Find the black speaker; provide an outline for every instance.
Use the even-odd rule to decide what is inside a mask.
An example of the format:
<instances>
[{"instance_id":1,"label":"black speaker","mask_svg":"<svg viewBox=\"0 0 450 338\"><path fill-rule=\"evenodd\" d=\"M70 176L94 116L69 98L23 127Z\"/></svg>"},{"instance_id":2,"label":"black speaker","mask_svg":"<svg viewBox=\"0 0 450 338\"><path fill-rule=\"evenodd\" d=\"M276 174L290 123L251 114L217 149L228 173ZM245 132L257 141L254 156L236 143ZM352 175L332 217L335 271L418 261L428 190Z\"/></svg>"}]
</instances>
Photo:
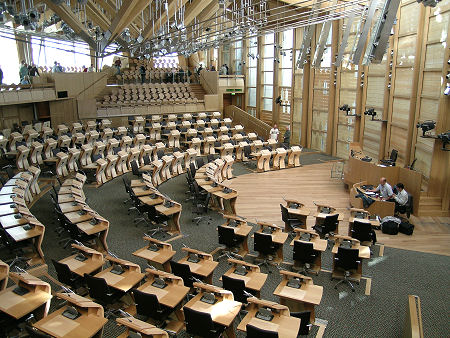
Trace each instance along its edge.
<instances>
[{"instance_id":1,"label":"black speaker","mask_svg":"<svg viewBox=\"0 0 450 338\"><path fill-rule=\"evenodd\" d=\"M68 96L68 95L67 91L58 91L57 93L57 97L60 98L67 98Z\"/></svg>"}]
</instances>

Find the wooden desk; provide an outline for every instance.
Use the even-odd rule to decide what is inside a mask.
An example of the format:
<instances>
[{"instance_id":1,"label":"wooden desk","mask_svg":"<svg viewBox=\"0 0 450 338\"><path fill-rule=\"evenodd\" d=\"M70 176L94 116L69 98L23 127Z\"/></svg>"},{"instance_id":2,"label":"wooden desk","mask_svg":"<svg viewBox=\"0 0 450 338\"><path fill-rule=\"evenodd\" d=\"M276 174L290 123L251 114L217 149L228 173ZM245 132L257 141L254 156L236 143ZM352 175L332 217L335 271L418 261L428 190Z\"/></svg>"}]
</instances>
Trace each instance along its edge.
<instances>
[{"instance_id":1,"label":"wooden desk","mask_svg":"<svg viewBox=\"0 0 450 338\"><path fill-rule=\"evenodd\" d=\"M85 206L84 209L79 211L66 213L64 214L67 219L72 223L76 224L77 223L85 222L86 221L90 221L93 217L93 215L89 212L86 209L87 206Z\"/></svg>"},{"instance_id":2,"label":"wooden desk","mask_svg":"<svg viewBox=\"0 0 450 338\"><path fill-rule=\"evenodd\" d=\"M83 208L85 204L81 204L75 201L74 202L60 203L58 204L61 210L61 212L65 214L66 213L77 212L83 209Z\"/></svg>"},{"instance_id":3,"label":"wooden desk","mask_svg":"<svg viewBox=\"0 0 450 338\"><path fill-rule=\"evenodd\" d=\"M262 233L264 228L268 227L272 229L271 237L272 235L272 242L278 245L278 248L274 260L277 264L283 261L283 246L284 242L288 239L289 234L285 232L283 232L282 228L281 228L274 224L272 224L265 222L257 222L257 223L260 227L261 228L257 230L257 232Z\"/></svg>"},{"instance_id":4,"label":"wooden desk","mask_svg":"<svg viewBox=\"0 0 450 338\"><path fill-rule=\"evenodd\" d=\"M12 214L0 217L0 222L3 229L6 229L19 226L24 225L29 223L27 218L19 213L15 214Z\"/></svg>"},{"instance_id":5,"label":"wooden desk","mask_svg":"<svg viewBox=\"0 0 450 338\"><path fill-rule=\"evenodd\" d=\"M124 318L117 318L116 320L118 325L127 327L127 330L125 332L118 336L118 338L125 338L129 337L130 332L135 332L140 334L144 338L168 338L169 336L167 332L163 330L158 328L155 326L137 319L133 317L126 317Z\"/></svg>"},{"instance_id":6,"label":"wooden desk","mask_svg":"<svg viewBox=\"0 0 450 338\"><path fill-rule=\"evenodd\" d=\"M69 304L53 312L39 321L33 324L34 327L43 332L51 335L55 337L62 337L67 338L71 337L75 338L80 337L101 337L102 335L103 327L108 320L104 316L104 311L102 306L93 302L88 299L72 293L57 293L56 296L68 302ZM62 314L70 306L76 309L80 315L75 319L69 319Z\"/></svg>"},{"instance_id":7,"label":"wooden desk","mask_svg":"<svg viewBox=\"0 0 450 338\"><path fill-rule=\"evenodd\" d=\"M95 249L102 252L108 252L108 246L106 240L109 229L109 221L97 215L95 217L88 221L81 222L76 224L79 230L83 232L88 235L97 235L96 241L96 245ZM94 224L91 222L96 219L98 223Z\"/></svg>"},{"instance_id":8,"label":"wooden desk","mask_svg":"<svg viewBox=\"0 0 450 338\"><path fill-rule=\"evenodd\" d=\"M323 293L323 286L318 286L313 284L313 280L309 277L289 271L281 270L280 274L284 277L273 293L275 295L279 297L280 303L289 307L292 312L311 311L311 322L314 322L315 318L315 306L320 304ZM287 285L290 279L295 278L300 279L300 288L294 288Z\"/></svg>"},{"instance_id":9,"label":"wooden desk","mask_svg":"<svg viewBox=\"0 0 450 338\"><path fill-rule=\"evenodd\" d=\"M146 269L147 281L136 289L145 293L153 294L157 296L159 302L163 305L174 309L179 306L191 288L184 286L182 278L174 275L170 273L157 270ZM159 288L152 285L156 278L162 279L167 285L163 288ZM183 320L183 316L181 316L181 320Z\"/></svg>"},{"instance_id":10,"label":"wooden desk","mask_svg":"<svg viewBox=\"0 0 450 338\"><path fill-rule=\"evenodd\" d=\"M236 211L235 206L238 195L237 191L231 189L231 191L227 193L223 190L226 189L230 189L228 188L223 188L222 186L222 189L217 191L212 192L212 195L219 201L222 211L223 209L224 214L227 214L236 215Z\"/></svg>"},{"instance_id":11,"label":"wooden desk","mask_svg":"<svg viewBox=\"0 0 450 338\"><path fill-rule=\"evenodd\" d=\"M18 213L18 209L16 204L14 203L9 203L11 204L6 204L0 205L0 216L11 215L9 214L14 214Z\"/></svg>"},{"instance_id":12,"label":"wooden desk","mask_svg":"<svg viewBox=\"0 0 450 338\"><path fill-rule=\"evenodd\" d=\"M165 201L164 197L160 195L155 193L155 195L154 196L150 195L138 197L141 202L149 206L153 206L161 204Z\"/></svg>"},{"instance_id":13,"label":"wooden desk","mask_svg":"<svg viewBox=\"0 0 450 338\"><path fill-rule=\"evenodd\" d=\"M333 259L332 278L340 279L344 279L344 271L340 269L335 269L335 260L334 258L338 251L338 249L343 241L350 241L352 245L351 248L359 250L359 257L361 261L358 265L357 271L352 274L348 279L355 281L359 283L362 276L362 259L370 259L370 248L366 246L362 246L358 240L348 236L334 235L333 238L336 241L332 249Z\"/></svg>"},{"instance_id":14,"label":"wooden desk","mask_svg":"<svg viewBox=\"0 0 450 338\"><path fill-rule=\"evenodd\" d=\"M32 228L27 230L22 226L18 226L9 228L5 230L9 237L11 237L16 243L24 241L30 241L31 243L32 252L31 255L26 255L27 258L29 258L28 262L31 266L33 264L44 263L44 254L41 248L42 243L45 230L45 228L39 221L31 220L28 225Z\"/></svg>"},{"instance_id":15,"label":"wooden desk","mask_svg":"<svg viewBox=\"0 0 450 338\"><path fill-rule=\"evenodd\" d=\"M97 271L101 269L104 263L103 255L99 252L93 249L75 244L72 244L71 247L77 250L84 255L88 259L81 261L76 259L77 254L67 257L58 262L68 265L70 270L74 273L80 276L84 276L85 273L90 274Z\"/></svg>"},{"instance_id":16,"label":"wooden desk","mask_svg":"<svg viewBox=\"0 0 450 338\"><path fill-rule=\"evenodd\" d=\"M319 204L315 203L317 207L317 209L314 213L313 216L316 217L316 222L318 221L317 219L324 219L328 216L339 214L338 218L338 221L343 221L343 215L342 215L337 212L336 208L333 207L325 204ZM328 208L330 209L328 213L326 212L324 212L324 208Z\"/></svg>"},{"instance_id":17,"label":"wooden desk","mask_svg":"<svg viewBox=\"0 0 450 338\"><path fill-rule=\"evenodd\" d=\"M145 185L144 186L132 187L132 190L133 192L137 197L150 195L154 193L154 191L151 186Z\"/></svg>"},{"instance_id":18,"label":"wooden desk","mask_svg":"<svg viewBox=\"0 0 450 338\"><path fill-rule=\"evenodd\" d=\"M6 288L8 281L9 269L9 265L0 260L0 291L2 291Z\"/></svg>"},{"instance_id":19,"label":"wooden desk","mask_svg":"<svg viewBox=\"0 0 450 338\"><path fill-rule=\"evenodd\" d=\"M233 294L229 291L211 285L199 283L194 283L194 287L199 289L199 293L187 303L183 306L198 311L211 314L212 321L223 326L227 327L226 331L227 337L231 338L235 337L235 333L233 329L233 322L236 316L238 315L242 305L241 303L234 300ZM215 294L217 300L215 304L210 304L200 301L205 291Z\"/></svg>"},{"instance_id":20,"label":"wooden desk","mask_svg":"<svg viewBox=\"0 0 450 338\"><path fill-rule=\"evenodd\" d=\"M294 241L299 241L305 243L313 243L313 249L318 252L316 259L311 265L311 268L317 275L321 268L321 252L326 251L328 242L322 238L321 240L319 235L315 231L304 229L295 229L294 231L297 233L295 237L289 245L294 246ZM310 238L309 241L301 239L302 234L309 234ZM300 268L297 263L294 259L294 267Z\"/></svg>"},{"instance_id":21,"label":"wooden desk","mask_svg":"<svg viewBox=\"0 0 450 338\"><path fill-rule=\"evenodd\" d=\"M52 298L50 286L49 284L27 273L18 273L10 272L11 279L19 286L27 289L30 291L22 296L13 292L17 285L12 286L0 292L0 311L1 311L17 319L33 312L35 314L35 318L40 319L47 315L50 304L50 299Z\"/></svg>"},{"instance_id":22,"label":"wooden desk","mask_svg":"<svg viewBox=\"0 0 450 338\"><path fill-rule=\"evenodd\" d=\"M311 214L310 209L305 206L304 204L297 200L293 199L285 199L286 205L285 205L288 210L290 218L294 218L300 220L303 224L301 228L306 229L307 219L307 217ZM287 229L285 226L285 231L288 232L292 232L294 229L288 226Z\"/></svg>"},{"instance_id":23,"label":"wooden desk","mask_svg":"<svg viewBox=\"0 0 450 338\"><path fill-rule=\"evenodd\" d=\"M300 318L291 317L290 312L288 307L277 303L259 299L254 297L252 297L247 299L249 304L246 309L248 312L237 327L237 330L245 332L247 324L266 330L278 332L278 337L289 338L297 338L301 322ZM270 309L274 317L273 317L271 321L266 321L255 317L256 316L260 308Z\"/></svg>"},{"instance_id":24,"label":"wooden desk","mask_svg":"<svg viewBox=\"0 0 450 338\"><path fill-rule=\"evenodd\" d=\"M171 244L146 236L142 238L150 243L143 248L139 249L133 253L133 255L147 260L150 265L154 265L156 268L160 268L168 272L170 271L170 266L169 262L171 258L175 255L176 251L173 250ZM153 247L157 246L157 251L150 250L151 245Z\"/></svg>"},{"instance_id":25,"label":"wooden desk","mask_svg":"<svg viewBox=\"0 0 450 338\"><path fill-rule=\"evenodd\" d=\"M141 271L140 266L131 262L124 260L120 259L107 255L105 258L113 264L121 265L124 271L120 275L109 272L114 268L112 266L96 274L95 277L104 278L108 286L123 292L127 292L136 285L144 278L144 274Z\"/></svg>"},{"instance_id":26,"label":"wooden desk","mask_svg":"<svg viewBox=\"0 0 450 338\"><path fill-rule=\"evenodd\" d=\"M170 201L174 204L170 207L165 207L165 203L161 204L155 206L155 210L163 215L168 217L168 232L172 235L179 234L180 232L180 225L179 220L181 215L182 205L174 201Z\"/></svg>"},{"instance_id":27,"label":"wooden desk","mask_svg":"<svg viewBox=\"0 0 450 338\"><path fill-rule=\"evenodd\" d=\"M359 191L366 194L366 191L361 187L367 184L366 180L355 184L354 184L350 191L350 202L353 207L366 210L371 214L380 216L380 218L387 216L393 216L395 209L395 202L385 201L378 197L374 195L366 195L368 197L372 199L373 203L368 207L364 209L363 202L361 198L356 197L359 193Z\"/></svg>"},{"instance_id":28,"label":"wooden desk","mask_svg":"<svg viewBox=\"0 0 450 338\"><path fill-rule=\"evenodd\" d=\"M198 278L209 284L212 284L212 276L215 269L219 263L213 260L212 255L201 251L189 248L183 247L182 250L188 253L188 255L182 258L179 262L180 263L189 265L191 272ZM189 254L194 254L198 255L200 261L196 263L188 261Z\"/></svg>"},{"instance_id":29,"label":"wooden desk","mask_svg":"<svg viewBox=\"0 0 450 338\"><path fill-rule=\"evenodd\" d=\"M239 250L238 254L243 257L248 254L249 250L248 245L248 236L252 229L252 226L249 226L247 222L243 219L234 215L223 215L227 222L221 225L228 228L232 227L236 236L244 237L243 241L240 242L239 246Z\"/></svg>"},{"instance_id":30,"label":"wooden desk","mask_svg":"<svg viewBox=\"0 0 450 338\"><path fill-rule=\"evenodd\" d=\"M258 297L260 296L260 292L268 276L267 274L260 272L259 266L239 260L229 258L228 262L232 264L232 267L223 275L236 279L244 280L246 288L252 291ZM247 271L246 275L235 274L236 266L243 266Z\"/></svg>"}]
</instances>

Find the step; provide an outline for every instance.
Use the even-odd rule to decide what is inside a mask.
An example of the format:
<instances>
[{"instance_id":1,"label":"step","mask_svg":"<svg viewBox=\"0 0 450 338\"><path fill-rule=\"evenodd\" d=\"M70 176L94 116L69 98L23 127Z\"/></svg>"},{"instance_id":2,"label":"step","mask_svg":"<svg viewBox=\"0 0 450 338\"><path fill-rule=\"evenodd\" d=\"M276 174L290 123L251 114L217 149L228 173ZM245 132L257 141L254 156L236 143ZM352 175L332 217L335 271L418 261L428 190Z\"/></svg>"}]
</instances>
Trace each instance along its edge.
<instances>
[{"instance_id":1,"label":"step","mask_svg":"<svg viewBox=\"0 0 450 338\"><path fill-rule=\"evenodd\" d=\"M438 210L420 210L419 208L419 217L423 216L440 217L450 217L450 211Z\"/></svg>"}]
</instances>

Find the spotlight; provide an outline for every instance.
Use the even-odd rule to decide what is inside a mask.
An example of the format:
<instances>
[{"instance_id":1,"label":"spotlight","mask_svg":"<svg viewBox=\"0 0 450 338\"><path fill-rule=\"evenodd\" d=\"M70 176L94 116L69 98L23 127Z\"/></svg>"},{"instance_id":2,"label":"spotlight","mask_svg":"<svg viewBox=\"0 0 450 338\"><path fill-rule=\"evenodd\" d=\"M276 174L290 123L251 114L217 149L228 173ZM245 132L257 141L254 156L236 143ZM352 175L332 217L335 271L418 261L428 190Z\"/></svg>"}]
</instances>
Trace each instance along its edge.
<instances>
[{"instance_id":1,"label":"spotlight","mask_svg":"<svg viewBox=\"0 0 450 338\"><path fill-rule=\"evenodd\" d=\"M30 9L28 15L28 19L29 17L30 22L38 22L39 20L39 14L36 9Z\"/></svg>"},{"instance_id":2,"label":"spotlight","mask_svg":"<svg viewBox=\"0 0 450 338\"><path fill-rule=\"evenodd\" d=\"M281 97L282 96L278 96L275 101L275 103L281 105L282 104Z\"/></svg>"},{"instance_id":3,"label":"spotlight","mask_svg":"<svg viewBox=\"0 0 450 338\"><path fill-rule=\"evenodd\" d=\"M344 106L339 107L339 110L344 111L345 111L347 115L350 111L352 109L346 104L342 105Z\"/></svg>"},{"instance_id":4,"label":"spotlight","mask_svg":"<svg viewBox=\"0 0 450 338\"><path fill-rule=\"evenodd\" d=\"M441 140L443 142L441 150L446 151L450 151L450 149L447 149L446 147L450 142L450 131L447 131L447 132L437 135L437 138Z\"/></svg>"},{"instance_id":5,"label":"spotlight","mask_svg":"<svg viewBox=\"0 0 450 338\"><path fill-rule=\"evenodd\" d=\"M444 91L444 95L448 95L446 96L450 95L450 86L448 83L447 86L445 90Z\"/></svg>"},{"instance_id":6,"label":"spotlight","mask_svg":"<svg viewBox=\"0 0 450 338\"><path fill-rule=\"evenodd\" d=\"M427 132L434 129L436 125L436 122L431 120L428 120L421 123L419 122L416 126L417 128L421 128L423 133L422 137L426 137L426 132Z\"/></svg>"},{"instance_id":7,"label":"spotlight","mask_svg":"<svg viewBox=\"0 0 450 338\"><path fill-rule=\"evenodd\" d=\"M371 108L367 110L364 113L364 115L372 116L372 119L373 121L377 113L375 112L374 108Z\"/></svg>"}]
</instances>

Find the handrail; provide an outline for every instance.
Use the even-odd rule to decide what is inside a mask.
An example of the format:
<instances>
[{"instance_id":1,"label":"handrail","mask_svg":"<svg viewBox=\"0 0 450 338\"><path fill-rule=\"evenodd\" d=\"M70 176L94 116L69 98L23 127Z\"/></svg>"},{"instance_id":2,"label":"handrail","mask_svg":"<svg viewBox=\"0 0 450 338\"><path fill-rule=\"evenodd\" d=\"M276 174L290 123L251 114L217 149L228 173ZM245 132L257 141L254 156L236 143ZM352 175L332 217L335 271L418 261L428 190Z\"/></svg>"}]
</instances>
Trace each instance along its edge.
<instances>
[{"instance_id":1,"label":"handrail","mask_svg":"<svg viewBox=\"0 0 450 338\"><path fill-rule=\"evenodd\" d=\"M255 117L234 105L231 105L224 108L224 117L228 117L232 119L234 125L241 124L247 132L254 132L266 139L269 137L270 133L271 126L270 125Z\"/></svg>"}]
</instances>

